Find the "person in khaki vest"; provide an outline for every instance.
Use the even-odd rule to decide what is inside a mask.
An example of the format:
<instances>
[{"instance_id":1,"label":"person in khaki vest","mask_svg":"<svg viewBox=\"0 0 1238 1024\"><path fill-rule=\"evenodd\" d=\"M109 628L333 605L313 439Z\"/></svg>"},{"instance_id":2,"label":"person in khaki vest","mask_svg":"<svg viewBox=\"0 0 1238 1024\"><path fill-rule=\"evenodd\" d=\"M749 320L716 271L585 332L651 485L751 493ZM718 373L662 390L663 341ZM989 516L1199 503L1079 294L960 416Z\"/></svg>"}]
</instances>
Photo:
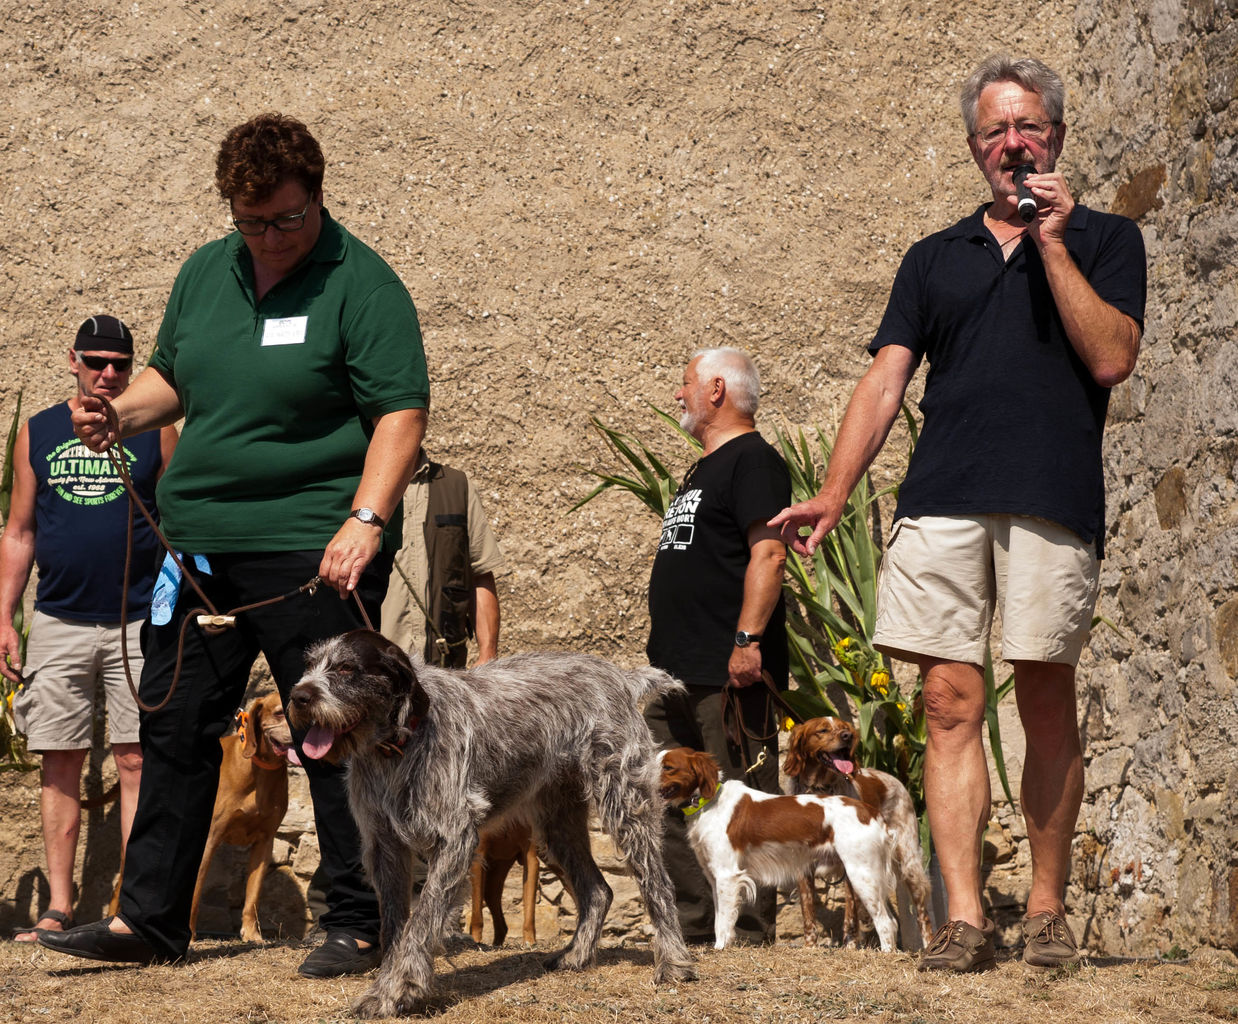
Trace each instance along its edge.
<instances>
[{"instance_id":1,"label":"person in khaki vest","mask_svg":"<svg viewBox=\"0 0 1238 1024\"><path fill-rule=\"evenodd\" d=\"M462 471L429 460L423 449L418 466L404 496L404 545L397 555L381 613L381 631L408 652L419 648L427 663L462 669L467 663L469 638L477 640L477 665L497 657L500 613L495 576L504 570L504 560L473 484Z\"/></svg>"}]
</instances>

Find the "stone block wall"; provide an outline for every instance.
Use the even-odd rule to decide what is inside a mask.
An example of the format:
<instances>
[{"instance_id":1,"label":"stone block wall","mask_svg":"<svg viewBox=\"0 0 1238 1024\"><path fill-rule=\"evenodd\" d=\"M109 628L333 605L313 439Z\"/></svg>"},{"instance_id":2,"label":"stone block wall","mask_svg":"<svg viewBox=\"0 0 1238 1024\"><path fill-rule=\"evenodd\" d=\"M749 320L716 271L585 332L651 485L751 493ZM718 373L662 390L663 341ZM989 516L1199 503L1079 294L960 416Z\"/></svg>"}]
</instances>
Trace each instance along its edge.
<instances>
[{"instance_id":1,"label":"stone block wall","mask_svg":"<svg viewBox=\"0 0 1238 1024\"><path fill-rule=\"evenodd\" d=\"M1132 216L1143 230L1149 257L1148 307L1142 351L1134 376L1113 392L1106 449L1110 528L1098 612L1118 627L1098 629L1080 677L1080 711L1087 759L1085 804L1076 843L1069 902L1092 943L1111 953L1148 954L1207 946L1238 950L1238 818L1232 797L1238 785L1238 563L1235 502L1238 443L1238 27L1234 0L1088 0L1075 8L1080 64L1068 81L1068 174L1084 203Z\"/></svg>"}]
</instances>

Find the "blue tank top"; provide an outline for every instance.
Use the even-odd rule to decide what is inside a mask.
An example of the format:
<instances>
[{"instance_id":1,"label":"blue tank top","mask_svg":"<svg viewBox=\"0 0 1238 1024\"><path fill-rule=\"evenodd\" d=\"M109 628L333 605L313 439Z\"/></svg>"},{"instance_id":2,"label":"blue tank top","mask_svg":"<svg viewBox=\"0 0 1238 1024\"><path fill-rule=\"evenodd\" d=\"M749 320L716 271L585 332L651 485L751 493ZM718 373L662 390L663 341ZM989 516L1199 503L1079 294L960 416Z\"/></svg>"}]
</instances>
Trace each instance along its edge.
<instances>
[{"instance_id":1,"label":"blue tank top","mask_svg":"<svg viewBox=\"0 0 1238 1024\"><path fill-rule=\"evenodd\" d=\"M29 460L37 482L35 516L35 554L39 576L34 607L48 615L71 620L112 623L120 621L129 498L123 484L105 454L92 453L73 433L67 401L37 414L29 419ZM134 539L127 609L128 619L145 618L158 563L159 541L139 511L135 510ZM123 442L130 475L143 504L155 517L155 488L162 460L159 430L139 434Z\"/></svg>"}]
</instances>

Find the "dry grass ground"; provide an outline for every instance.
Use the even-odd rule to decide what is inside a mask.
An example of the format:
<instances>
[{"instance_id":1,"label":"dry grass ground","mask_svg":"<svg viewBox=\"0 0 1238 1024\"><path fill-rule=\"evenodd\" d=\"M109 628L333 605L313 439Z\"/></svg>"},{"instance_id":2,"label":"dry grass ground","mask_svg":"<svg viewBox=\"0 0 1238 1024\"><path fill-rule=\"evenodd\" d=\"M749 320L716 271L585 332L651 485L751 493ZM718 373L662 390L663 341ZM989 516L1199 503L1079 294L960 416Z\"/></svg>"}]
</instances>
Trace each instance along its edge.
<instances>
[{"instance_id":1,"label":"dry grass ground","mask_svg":"<svg viewBox=\"0 0 1238 1024\"><path fill-rule=\"evenodd\" d=\"M976 976L921 975L911 954L884 955L874 951L813 950L781 944L773 948L701 952L698 982L655 990L651 981L651 953L641 946L603 949L598 969L578 974L546 974L541 966L546 950L471 948L438 961L439 994L425 1012L443 1022L538 1024L653 1021L672 1016L688 1024L788 1024L800 1021L940 1022L1018 1024L1086 1021L1148 1023L1238 1021L1238 968L1224 956L1177 962L1094 960L1072 971L1033 972L1016 960L1002 960L996 970ZM249 1022L315 1024L353 1019L349 1007L365 980L308 981L295 975L306 948L294 945L248 946L233 942L198 943L191 961L184 966L137 969L90 965L43 950L7 942L0 951L0 1019L18 1024L113 1024Z\"/></svg>"}]
</instances>

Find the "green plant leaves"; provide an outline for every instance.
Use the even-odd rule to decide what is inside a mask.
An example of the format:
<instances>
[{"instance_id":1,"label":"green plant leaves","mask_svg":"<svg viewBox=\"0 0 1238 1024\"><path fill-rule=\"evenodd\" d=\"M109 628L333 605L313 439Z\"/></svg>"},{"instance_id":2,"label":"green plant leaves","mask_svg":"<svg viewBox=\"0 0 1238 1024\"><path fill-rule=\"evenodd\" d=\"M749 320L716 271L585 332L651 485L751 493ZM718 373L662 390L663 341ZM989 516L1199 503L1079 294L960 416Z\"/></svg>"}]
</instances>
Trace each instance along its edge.
<instances>
[{"instance_id":1,"label":"green plant leaves","mask_svg":"<svg viewBox=\"0 0 1238 1024\"><path fill-rule=\"evenodd\" d=\"M13 698L19 687L0 675L0 770L32 770L38 766L28 758L24 738L16 730L12 709ZM23 391L19 391L16 406L9 430L4 455L4 467L0 477L0 523L6 524L11 508L14 469L13 455L20 426ZM29 627L24 618L23 603L18 599L13 616L13 626L20 640L20 653L24 664Z\"/></svg>"}]
</instances>

